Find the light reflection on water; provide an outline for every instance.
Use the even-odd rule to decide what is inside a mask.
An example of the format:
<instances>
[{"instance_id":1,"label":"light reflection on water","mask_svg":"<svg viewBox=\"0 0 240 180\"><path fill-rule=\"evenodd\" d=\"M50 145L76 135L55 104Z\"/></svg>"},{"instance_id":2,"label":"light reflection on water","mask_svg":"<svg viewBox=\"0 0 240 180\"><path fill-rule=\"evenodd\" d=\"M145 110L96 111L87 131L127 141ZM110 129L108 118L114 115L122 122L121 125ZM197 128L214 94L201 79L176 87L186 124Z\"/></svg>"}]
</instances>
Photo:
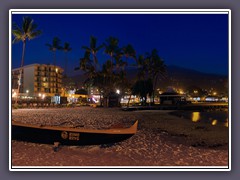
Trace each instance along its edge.
<instances>
[{"instance_id":1,"label":"light reflection on water","mask_svg":"<svg viewBox=\"0 0 240 180\"><path fill-rule=\"evenodd\" d=\"M228 118L227 118L225 123L224 124L225 127L228 127Z\"/></svg>"},{"instance_id":2,"label":"light reflection on water","mask_svg":"<svg viewBox=\"0 0 240 180\"><path fill-rule=\"evenodd\" d=\"M194 122L198 122L200 119L200 112L193 112L192 115L192 121Z\"/></svg>"},{"instance_id":3,"label":"light reflection on water","mask_svg":"<svg viewBox=\"0 0 240 180\"><path fill-rule=\"evenodd\" d=\"M218 120L214 119L211 124L213 125L213 126L217 124Z\"/></svg>"},{"instance_id":4,"label":"light reflection on water","mask_svg":"<svg viewBox=\"0 0 240 180\"><path fill-rule=\"evenodd\" d=\"M195 123L199 122L203 122L211 124L213 126L223 126L228 127L228 111L218 111L202 112L194 111L196 112L186 111L175 111L177 112L172 112L171 114L188 119Z\"/></svg>"}]
</instances>

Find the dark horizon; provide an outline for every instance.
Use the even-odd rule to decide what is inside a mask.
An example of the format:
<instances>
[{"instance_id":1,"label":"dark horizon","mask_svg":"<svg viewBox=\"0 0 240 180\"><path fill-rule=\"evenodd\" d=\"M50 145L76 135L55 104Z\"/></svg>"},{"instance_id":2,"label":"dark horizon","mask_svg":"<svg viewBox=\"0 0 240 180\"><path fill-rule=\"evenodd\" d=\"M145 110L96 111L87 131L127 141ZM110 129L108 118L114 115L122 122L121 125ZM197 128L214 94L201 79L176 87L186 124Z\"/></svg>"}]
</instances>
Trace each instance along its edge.
<instances>
[{"instance_id":1,"label":"dark horizon","mask_svg":"<svg viewBox=\"0 0 240 180\"><path fill-rule=\"evenodd\" d=\"M45 44L52 42L53 37L57 36L61 39L62 43L69 42L72 50L69 54L69 72L79 65L79 59L83 56L84 52L80 47L84 45L88 46L90 36L93 35L98 38L98 44L103 43L108 36L113 36L119 39L120 47L129 43L133 45L138 55L148 52L156 48L166 65L173 65L206 73L215 74L228 75L228 15L226 14L151 14L112 14L108 15L86 14L63 15L37 14L33 15L26 15L33 18L39 29L43 32L41 36L33 40L27 42L26 49L25 61L24 65L37 63L42 64L52 64L53 60L53 56ZM22 43L12 44L12 68L16 68L20 66L20 62L22 50ZM64 56L63 52L57 52L57 65L64 67ZM11 21L16 23L21 26L23 14L14 14ZM109 57L100 51L97 55L101 64Z\"/></svg>"}]
</instances>

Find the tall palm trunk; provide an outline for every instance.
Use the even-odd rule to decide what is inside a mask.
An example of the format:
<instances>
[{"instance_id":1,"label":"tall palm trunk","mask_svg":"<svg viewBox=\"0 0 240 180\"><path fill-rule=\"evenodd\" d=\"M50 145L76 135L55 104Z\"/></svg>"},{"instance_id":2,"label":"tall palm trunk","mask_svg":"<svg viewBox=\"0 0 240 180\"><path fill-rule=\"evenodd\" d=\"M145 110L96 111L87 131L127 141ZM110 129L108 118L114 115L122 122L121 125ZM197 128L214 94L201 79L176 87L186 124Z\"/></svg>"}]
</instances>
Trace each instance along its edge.
<instances>
[{"instance_id":1,"label":"tall palm trunk","mask_svg":"<svg viewBox=\"0 0 240 180\"><path fill-rule=\"evenodd\" d=\"M56 65L56 51L54 49L53 53L54 63L54 69Z\"/></svg>"},{"instance_id":2,"label":"tall palm trunk","mask_svg":"<svg viewBox=\"0 0 240 180\"><path fill-rule=\"evenodd\" d=\"M110 53L111 59L111 73L113 70L113 53L112 52Z\"/></svg>"},{"instance_id":3,"label":"tall palm trunk","mask_svg":"<svg viewBox=\"0 0 240 180\"><path fill-rule=\"evenodd\" d=\"M65 52L65 76L67 76L67 67L68 63L67 52Z\"/></svg>"},{"instance_id":4,"label":"tall palm trunk","mask_svg":"<svg viewBox=\"0 0 240 180\"><path fill-rule=\"evenodd\" d=\"M53 53L54 63L54 70L56 74L55 75L55 81L54 90L53 93L54 91L56 95L56 93L57 79L56 65L56 52L54 49Z\"/></svg>"},{"instance_id":5,"label":"tall palm trunk","mask_svg":"<svg viewBox=\"0 0 240 180\"><path fill-rule=\"evenodd\" d=\"M102 107L102 102L101 91L100 93L100 101L99 99L100 103L100 107Z\"/></svg>"},{"instance_id":6,"label":"tall palm trunk","mask_svg":"<svg viewBox=\"0 0 240 180\"><path fill-rule=\"evenodd\" d=\"M128 108L129 106L132 94L130 94L127 105Z\"/></svg>"},{"instance_id":7,"label":"tall palm trunk","mask_svg":"<svg viewBox=\"0 0 240 180\"><path fill-rule=\"evenodd\" d=\"M158 74L155 78L155 81L153 87L152 102L154 106L155 103L154 102L155 95L155 91L158 78Z\"/></svg>"},{"instance_id":8,"label":"tall palm trunk","mask_svg":"<svg viewBox=\"0 0 240 180\"><path fill-rule=\"evenodd\" d=\"M97 71L97 58L95 53L93 53L94 63L94 67L96 73Z\"/></svg>"},{"instance_id":9,"label":"tall palm trunk","mask_svg":"<svg viewBox=\"0 0 240 180\"><path fill-rule=\"evenodd\" d=\"M24 59L25 54L26 40L23 41L22 57L21 64L19 72L20 73L19 76L19 80L17 93L15 103L17 105L18 98L21 84L21 80L23 71Z\"/></svg>"}]
</instances>

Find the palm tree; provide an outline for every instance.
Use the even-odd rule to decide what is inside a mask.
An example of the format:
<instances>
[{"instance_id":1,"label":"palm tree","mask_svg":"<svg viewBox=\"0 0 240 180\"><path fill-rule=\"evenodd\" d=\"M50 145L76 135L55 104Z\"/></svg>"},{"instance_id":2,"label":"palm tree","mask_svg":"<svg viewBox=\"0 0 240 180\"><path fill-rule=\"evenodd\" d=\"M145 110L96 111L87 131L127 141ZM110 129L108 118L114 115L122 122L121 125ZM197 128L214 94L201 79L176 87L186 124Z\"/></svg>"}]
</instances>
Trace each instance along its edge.
<instances>
[{"instance_id":1,"label":"palm tree","mask_svg":"<svg viewBox=\"0 0 240 180\"><path fill-rule=\"evenodd\" d=\"M119 69L121 68L124 69L127 64L128 63L124 62L122 58L123 54L122 50L119 48L120 49L116 50L114 55L113 56L114 60L115 58L115 65L116 73L119 73Z\"/></svg>"},{"instance_id":2,"label":"palm tree","mask_svg":"<svg viewBox=\"0 0 240 180\"><path fill-rule=\"evenodd\" d=\"M14 37L13 43L18 43L16 42L22 41L23 43L22 56L20 70L19 78L18 89L15 104L17 104L17 98L19 93L21 82L21 78L23 69L25 53L26 43L27 40L31 40L37 37L41 34L41 31L39 30L37 30L37 25L35 24L33 19L29 17L23 17L23 21L21 29L16 23L13 24L13 28L12 32Z\"/></svg>"},{"instance_id":3,"label":"palm tree","mask_svg":"<svg viewBox=\"0 0 240 180\"><path fill-rule=\"evenodd\" d=\"M147 95L151 96L153 92L153 87L152 80L150 79L146 79L148 80L138 80L134 85L132 88L132 94L137 95L139 95L140 96L142 100L141 103L142 105L146 105Z\"/></svg>"},{"instance_id":4,"label":"palm tree","mask_svg":"<svg viewBox=\"0 0 240 180\"><path fill-rule=\"evenodd\" d=\"M112 68L112 62L111 60L107 60L102 66L102 70L100 75L104 78L102 80L103 88L103 96L105 101L106 99L105 103L108 108L109 105L109 100L110 94L114 91L114 87L115 87L117 82L116 75L117 74L113 73Z\"/></svg>"},{"instance_id":5,"label":"palm tree","mask_svg":"<svg viewBox=\"0 0 240 180\"><path fill-rule=\"evenodd\" d=\"M153 87L152 100L153 105L154 103L154 99L156 86L160 76L163 77L165 77L166 69L166 64L165 66L164 62L158 54L158 51L155 49L153 49L151 53L150 55L149 53L147 64L148 62L148 70L150 78L153 82Z\"/></svg>"},{"instance_id":6,"label":"palm tree","mask_svg":"<svg viewBox=\"0 0 240 180\"><path fill-rule=\"evenodd\" d=\"M116 81L117 84L116 85L117 88L115 88L120 90L120 93L118 93L119 95L119 100L121 100L121 98L125 96L129 90L132 84L132 83L130 79L130 78L127 77L127 71L125 69L121 69L119 73L117 74ZM123 63L125 63L124 61Z\"/></svg>"},{"instance_id":7,"label":"palm tree","mask_svg":"<svg viewBox=\"0 0 240 180\"><path fill-rule=\"evenodd\" d=\"M46 43L46 46L48 46L50 51L53 52L53 57L54 63L53 61L54 65L54 69L55 71L56 61L56 52L57 50L61 50L62 48L60 44L61 44L61 40L57 37L54 37L52 43L53 44ZM57 83L55 83L56 93L57 91ZM55 82L57 82L57 73L56 75Z\"/></svg>"},{"instance_id":8,"label":"palm tree","mask_svg":"<svg viewBox=\"0 0 240 180\"><path fill-rule=\"evenodd\" d=\"M136 52L132 45L130 44L126 45L128 46L123 47L123 52L125 56L127 59L127 61L129 57L135 60L136 61L137 60L136 57Z\"/></svg>"},{"instance_id":9,"label":"palm tree","mask_svg":"<svg viewBox=\"0 0 240 180\"><path fill-rule=\"evenodd\" d=\"M157 83L160 77L160 76L165 77L166 67L163 60L162 60L158 54L158 52L155 48L151 53L146 53L146 55L140 55L136 60L138 68L138 74L137 72L138 80L133 87L132 92L133 95L135 93L140 94L140 90L138 89L144 88L145 85L147 85L147 87L152 88L152 92L149 88L148 92L150 92L149 95L152 96L152 103L154 104L155 91ZM128 107L131 98L131 94L130 97L128 101ZM142 90L142 93L144 93L144 90ZM144 99L146 98L145 96ZM151 84L152 82L152 86Z\"/></svg>"},{"instance_id":10,"label":"palm tree","mask_svg":"<svg viewBox=\"0 0 240 180\"><path fill-rule=\"evenodd\" d=\"M57 37L54 37L52 43L53 44L46 43L46 46L48 46L50 51L52 51L53 52L54 66L56 66L56 52L57 50L61 50L62 48L60 44L61 44L61 40Z\"/></svg>"},{"instance_id":11,"label":"palm tree","mask_svg":"<svg viewBox=\"0 0 240 180\"><path fill-rule=\"evenodd\" d=\"M145 57L143 56L145 55L138 55L140 56L136 59L137 63L138 73L137 72L138 79L145 79L147 66L147 61Z\"/></svg>"},{"instance_id":12,"label":"palm tree","mask_svg":"<svg viewBox=\"0 0 240 180\"><path fill-rule=\"evenodd\" d=\"M94 78L96 75L95 67L94 67L92 62L90 58L91 52L87 51L85 51L84 55L80 60L79 68L75 68L75 69L79 69L85 72L85 74L87 77L86 81L83 83L87 86L88 92L89 94L90 92L90 87L93 86L94 81L93 83Z\"/></svg>"},{"instance_id":13,"label":"palm tree","mask_svg":"<svg viewBox=\"0 0 240 180\"><path fill-rule=\"evenodd\" d=\"M65 55L65 77L67 74L67 70L68 60L67 53L73 49L71 48L69 43L65 42L63 47L62 50L64 51Z\"/></svg>"},{"instance_id":14,"label":"palm tree","mask_svg":"<svg viewBox=\"0 0 240 180\"><path fill-rule=\"evenodd\" d=\"M129 88L128 88L130 91L131 92L128 100L127 107L129 107L131 98L133 93L132 88L134 85L137 81L142 80L146 79L145 78L146 70L146 64L144 55L139 55L138 57L134 57L136 61L136 65L134 66L137 66L138 71L137 73L137 77L134 81L136 82L134 84L134 82L131 83L133 84L129 83Z\"/></svg>"},{"instance_id":15,"label":"palm tree","mask_svg":"<svg viewBox=\"0 0 240 180\"><path fill-rule=\"evenodd\" d=\"M93 78L96 74L95 68L90 58L90 53L89 51L85 51L84 56L85 57L80 58L80 69L83 70L88 77L88 78L92 79L90 78Z\"/></svg>"},{"instance_id":16,"label":"palm tree","mask_svg":"<svg viewBox=\"0 0 240 180\"><path fill-rule=\"evenodd\" d=\"M114 54L119 50L119 40L117 38L110 36L111 37L107 38L105 43L104 44L105 49L105 53L109 55L111 58L111 69L113 69Z\"/></svg>"},{"instance_id":17,"label":"palm tree","mask_svg":"<svg viewBox=\"0 0 240 180\"><path fill-rule=\"evenodd\" d=\"M103 45L101 45L97 46L97 38L96 38L93 36L91 36L90 39L90 47L84 46L81 47L86 50L86 51L91 53L93 57L94 65L96 72L97 70L97 66L98 62L97 57L96 55L98 51L102 48L103 48Z\"/></svg>"}]
</instances>

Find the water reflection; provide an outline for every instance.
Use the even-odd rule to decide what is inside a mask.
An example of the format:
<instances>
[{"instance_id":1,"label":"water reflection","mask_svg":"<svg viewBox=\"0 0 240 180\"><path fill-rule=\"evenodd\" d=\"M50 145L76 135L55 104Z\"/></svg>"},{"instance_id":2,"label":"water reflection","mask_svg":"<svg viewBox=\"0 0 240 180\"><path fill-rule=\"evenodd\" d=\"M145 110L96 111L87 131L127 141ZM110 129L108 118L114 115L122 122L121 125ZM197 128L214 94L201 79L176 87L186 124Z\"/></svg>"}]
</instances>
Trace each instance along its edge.
<instances>
[{"instance_id":1,"label":"water reflection","mask_svg":"<svg viewBox=\"0 0 240 180\"><path fill-rule=\"evenodd\" d=\"M191 120L191 122L196 123L200 122L212 125L213 126L223 126L227 128L229 127L228 116L228 111L206 111L202 112L196 111L172 111L174 112L170 112L170 114L175 115L179 117Z\"/></svg>"},{"instance_id":2,"label":"water reflection","mask_svg":"<svg viewBox=\"0 0 240 180\"><path fill-rule=\"evenodd\" d=\"M200 112L193 112L192 115L192 121L194 122L198 122L200 119Z\"/></svg>"},{"instance_id":3,"label":"water reflection","mask_svg":"<svg viewBox=\"0 0 240 180\"><path fill-rule=\"evenodd\" d=\"M218 121L215 119L212 121L212 124L213 126L217 124Z\"/></svg>"},{"instance_id":4,"label":"water reflection","mask_svg":"<svg viewBox=\"0 0 240 180\"><path fill-rule=\"evenodd\" d=\"M183 112L184 115L183 116L191 118L192 122L196 123L201 121L202 122L209 123L213 126L220 125L220 126L224 126L228 128L229 124L228 123L228 112L226 111L220 112L214 111L212 112L190 112L188 115L188 112ZM190 114L190 117L189 116Z\"/></svg>"},{"instance_id":5,"label":"water reflection","mask_svg":"<svg viewBox=\"0 0 240 180\"><path fill-rule=\"evenodd\" d=\"M228 127L228 118L227 118L225 123L224 124L225 127Z\"/></svg>"}]
</instances>

